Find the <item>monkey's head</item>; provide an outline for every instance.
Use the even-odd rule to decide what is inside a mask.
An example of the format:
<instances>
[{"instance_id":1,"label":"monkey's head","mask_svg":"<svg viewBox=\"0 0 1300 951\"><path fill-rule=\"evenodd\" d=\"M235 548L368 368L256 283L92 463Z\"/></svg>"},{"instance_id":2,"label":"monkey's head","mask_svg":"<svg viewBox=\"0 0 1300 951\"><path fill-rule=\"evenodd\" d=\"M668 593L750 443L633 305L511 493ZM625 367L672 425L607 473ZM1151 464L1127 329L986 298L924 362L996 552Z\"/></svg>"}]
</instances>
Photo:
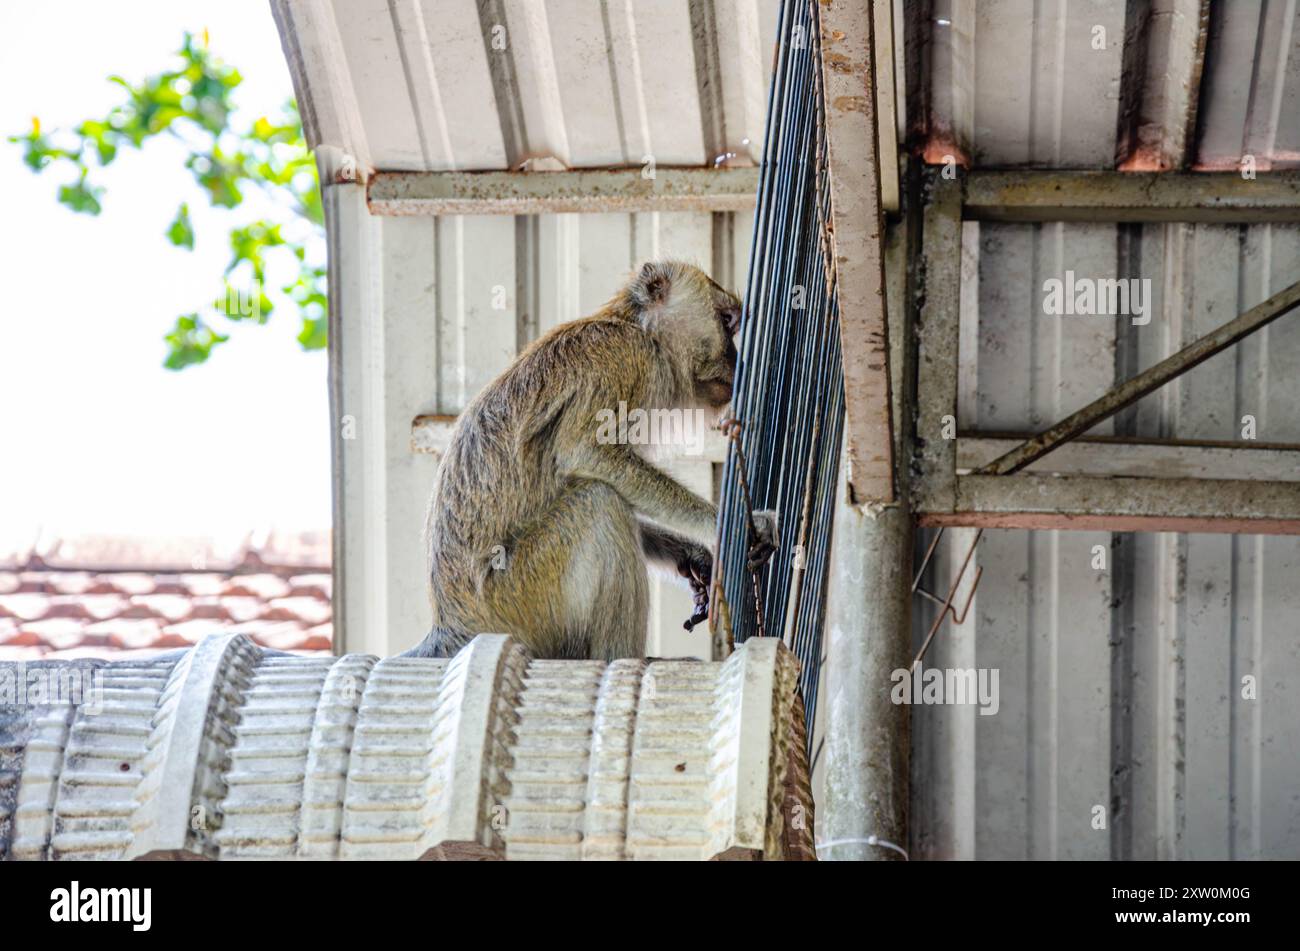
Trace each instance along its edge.
<instances>
[{"instance_id":1,"label":"monkey's head","mask_svg":"<svg viewBox=\"0 0 1300 951\"><path fill-rule=\"evenodd\" d=\"M628 289L629 301L640 324L659 341L678 368L691 391L682 395L692 401L717 409L725 407L731 398L737 359L735 342L740 330L742 303L737 297L720 286L697 267L677 261L659 261L644 264Z\"/></svg>"}]
</instances>

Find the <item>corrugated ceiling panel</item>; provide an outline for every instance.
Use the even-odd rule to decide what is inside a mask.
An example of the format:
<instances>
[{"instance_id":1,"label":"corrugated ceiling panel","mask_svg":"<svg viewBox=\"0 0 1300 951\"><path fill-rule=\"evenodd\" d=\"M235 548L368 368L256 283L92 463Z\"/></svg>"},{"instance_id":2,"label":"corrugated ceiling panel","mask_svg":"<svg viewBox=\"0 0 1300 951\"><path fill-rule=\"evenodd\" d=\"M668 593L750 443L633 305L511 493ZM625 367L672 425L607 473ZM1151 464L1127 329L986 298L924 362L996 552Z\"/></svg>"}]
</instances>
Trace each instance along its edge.
<instances>
[{"instance_id":1,"label":"corrugated ceiling panel","mask_svg":"<svg viewBox=\"0 0 1300 951\"><path fill-rule=\"evenodd\" d=\"M779 0L656 1L653 5L623 0L391 0L328 0L328 4L304 9L313 17L331 11L342 43L351 89L366 143L335 142L326 130L326 144L369 155L373 167L386 170L515 169L528 159L553 158L572 168L641 165L649 158L664 166L708 166L730 151L739 163L759 161ZM337 95L321 77L312 76L310 96Z\"/></svg>"},{"instance_id":2,"label":"corrugated ceiling panel","mask_svg":"<svg viewBox=\"0 0 1300 951\"><path fill-rule=\"evenodd\" d=\"M1099 0L1070 3L1036 3L1031 0L993 0L976 4L965 0L935 0L931 28L931 161L939 161L944 147L980 166L1037 166L1067 168L1106 168L1114 165L1125 20L1125 5ZM1094 48L1094 30L1101 30L1102 48Z\"/></svg>"},{"instance_id":3,"label":"corrugated ceiling panel","mask_svg":"<svg viewBox=\"0 0 1300 951\"><path fill-rule=\"evenodd\" d=\"M1300 167L1300 23L1300 10L1294 2L1261 2L1257 0L1238 0L1213 4L1205 89L1203 127L1198 157L1199 164L1210 168L1235 167L1245 155L1255 156L1259 169Z\"/></svg>"},{"instance_id":4,"label":"corrugated ceiling panel","mask_svg":"<svg viewBox=\"0 0 1300 951\"><path fill-rule=\"evenodd\" d=\"M971 614L960 628L944 628L926 665L998 669L1001 705L996 716L980 716L974 706L919 706L914 709L914 842L921 856L983 858L1300 858L1300 763L1292 753L1300 746L1300 584L1300 539L1283 537L988 531L976 557L984 572ZM964 295L963 325L980 327L962 354L962 393L975 392L975 408L963 407L963 425L988 431L1036 429L1092 399L1111 383L1161 359L1194 337L1300 278L1300 229L1288 226L983 225L967 243L978 255L977 286ZM1260 441L1300 441L1300 322L1283 319L1112 421L1118 434L1239 439L1244 415L1254 416ZM1143 277L1151 279L1151 321L1043 314L1043 281L1069 269L1084 278ZM931 589L945 591L972 535L967 529L946 536ZM929 607L917 611L918 639L933 618ZM1243 698L1244 677L1255 677L1258 699ZM1097 807L1104 808L1105 829L1094 828Z\"/></svg>"},{"instance_id":5,"label":"corrugated ceiling panel","mask_svg":"<svg viewBox=\"0 0 1300 951\"><path fill-rule=\"evenodd\" d=\"M1259 169L1300 166L1300 9L1296 3L1234 0L1210 4L1207 24L1201 0L1158 0L1137 4L1098 0L932 0L929 49L909 52L926 57L928 106L927 161L939 162L945 153L984 167L1112 168L1153 169L1192 165L1205 168L1235 167L1245 154L1255 157ZM1188 154L1186 135L1199 131L1199 143Z\"/></svg>"}]
</instances>

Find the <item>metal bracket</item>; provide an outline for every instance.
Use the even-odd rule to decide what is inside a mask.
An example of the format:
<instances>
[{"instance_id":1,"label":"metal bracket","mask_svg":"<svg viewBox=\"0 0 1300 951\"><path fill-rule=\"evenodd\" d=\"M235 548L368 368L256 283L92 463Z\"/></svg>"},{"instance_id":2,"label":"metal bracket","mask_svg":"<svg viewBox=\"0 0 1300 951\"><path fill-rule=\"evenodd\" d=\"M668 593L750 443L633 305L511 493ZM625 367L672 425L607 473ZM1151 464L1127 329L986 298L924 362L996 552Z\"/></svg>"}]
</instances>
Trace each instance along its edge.
<instances>
[{"instance_id":1,"label":"metal bracket","mask_svg":"<svg viewBox=\"0 0 1300 951\"><path fill-rule=\"evenodd\" d=\"M977 531L946 597L942 599L920 587L921 580L944 533L942 526L931 542L911 586L911 591L941 606L941 609L933 622L921 647L908 670L913 672L921 661L945 617L950 616L955 626L963 623L974 600L983 572L983 567L978 565L970 590L959 613L952 603L983 533L983 528Z\"/></svg>"}]
</instances>

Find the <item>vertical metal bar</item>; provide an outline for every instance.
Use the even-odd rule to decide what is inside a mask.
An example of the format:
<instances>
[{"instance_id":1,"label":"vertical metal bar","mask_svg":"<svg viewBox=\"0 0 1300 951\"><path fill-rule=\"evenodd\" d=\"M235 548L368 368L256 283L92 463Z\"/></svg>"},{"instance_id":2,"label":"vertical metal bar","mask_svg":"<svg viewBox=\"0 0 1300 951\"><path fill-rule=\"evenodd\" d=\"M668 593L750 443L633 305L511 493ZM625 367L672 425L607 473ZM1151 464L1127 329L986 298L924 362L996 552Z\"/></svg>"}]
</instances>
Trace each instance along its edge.
<instances>
[{"instance_id":1,"label":"vertical metal bar","mask_svg":"<svg viewBox=\"0 0 1300 951\"><path fill-rule=\"evenodd\" d=\"M893 860L900 854L881 841L909 849L910 777L910 707L891 702L892 674L907 667L911 657L913 521L909 507L909 460L913 450L916 371L916 347L912 343L916 295L910 263L919 252L920 203L915 174L905 177L902 220L891 229L886 246L886 272L903 277L888 282L890 335L902 345L896 347L896 395L898 504L882 509L853 505L842 484L834 506L833 547L827 595L824 725L821 729L824 761L818 817L819 858L830 860Z\"/></svg>"},{"instance_id":2,"label":"vertical metal bar","mask_svg":"<svg viewBox=\"0 0 1300 951\"><path fill-rule=\"evenodd\" d=\"M883 263L883 217L880 196L879 140L877 135L873 36L874 20L871 0L819 0L817 10L821 46L820 67L824 88L827 155L832 208L834 269L838 288L846 410L845 428L848 435L845 458L850 494L855 501L889 503L895 499L890 354Z\"/></svg>"},{"instance_id":3,"label":"vertical metal bar","mask_svg":"<svg viewBox=\"0 0 1300 951\"><path fill-rule=\"evenodd\" d=\"M909 787L910 707L891 702L891 672L907 669L910 659L910 586L913 522L905 499L875 515L849 502L843 487L835 517L828 596L826 685L825 792L818 814L817 840L833 844L818 852L821 859L878 860L897 858L895 851L868 842L873 835L906 848Z\"/></svg>"}]
</instances>

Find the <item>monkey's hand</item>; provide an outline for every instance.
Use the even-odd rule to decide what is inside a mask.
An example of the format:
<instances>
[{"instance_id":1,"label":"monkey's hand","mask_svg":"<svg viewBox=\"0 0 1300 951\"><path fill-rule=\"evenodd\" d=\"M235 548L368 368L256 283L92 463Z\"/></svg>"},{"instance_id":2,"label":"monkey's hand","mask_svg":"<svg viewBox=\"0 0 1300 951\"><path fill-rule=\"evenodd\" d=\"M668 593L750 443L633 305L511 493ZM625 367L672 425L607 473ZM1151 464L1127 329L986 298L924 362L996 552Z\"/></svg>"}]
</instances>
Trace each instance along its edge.
<instances>
[{"instance_id":1,"label":"monkey's hand","mask_svg":"<svg viewBox=\"0 0 1300 951\"><path fill-rule=\"evenodd\" d=\"M691 630L708 617L709 595L713 564L712 551L707 547L650 522L642 521L640 525L641 529L643 551L648 561L665 571L672 570L687 582L693 594L694 606L692 615L683 625L686 630Z\"/></svg>"},{"instance_id":2,"label":"monkey's hand","mask_svg":"<svg viewBox=\"0 0 1300 951\"><path fill-rule=\"evenodd\" d=\"M760 510L753 513L755 536L751 541L747 556L747 564L751 571L755 571L765 565L779 547L779 522L778 513L773 510Z\"/></svg>"},{"instance_id":3,"label":"monkey's hand","mask_svg":"<svg viewBox=\"0 0 1300 951\"><path fill-rule=\"evenodd\" d=\"M712 554L708 549L701 546L691 546L677 562L676 569L689 585L693 594L694 608L692 615L683 625L685 630L690 631L697 625L707 620L709 609L709 590L712 572Z\"/></svg>"}]
</instances>

